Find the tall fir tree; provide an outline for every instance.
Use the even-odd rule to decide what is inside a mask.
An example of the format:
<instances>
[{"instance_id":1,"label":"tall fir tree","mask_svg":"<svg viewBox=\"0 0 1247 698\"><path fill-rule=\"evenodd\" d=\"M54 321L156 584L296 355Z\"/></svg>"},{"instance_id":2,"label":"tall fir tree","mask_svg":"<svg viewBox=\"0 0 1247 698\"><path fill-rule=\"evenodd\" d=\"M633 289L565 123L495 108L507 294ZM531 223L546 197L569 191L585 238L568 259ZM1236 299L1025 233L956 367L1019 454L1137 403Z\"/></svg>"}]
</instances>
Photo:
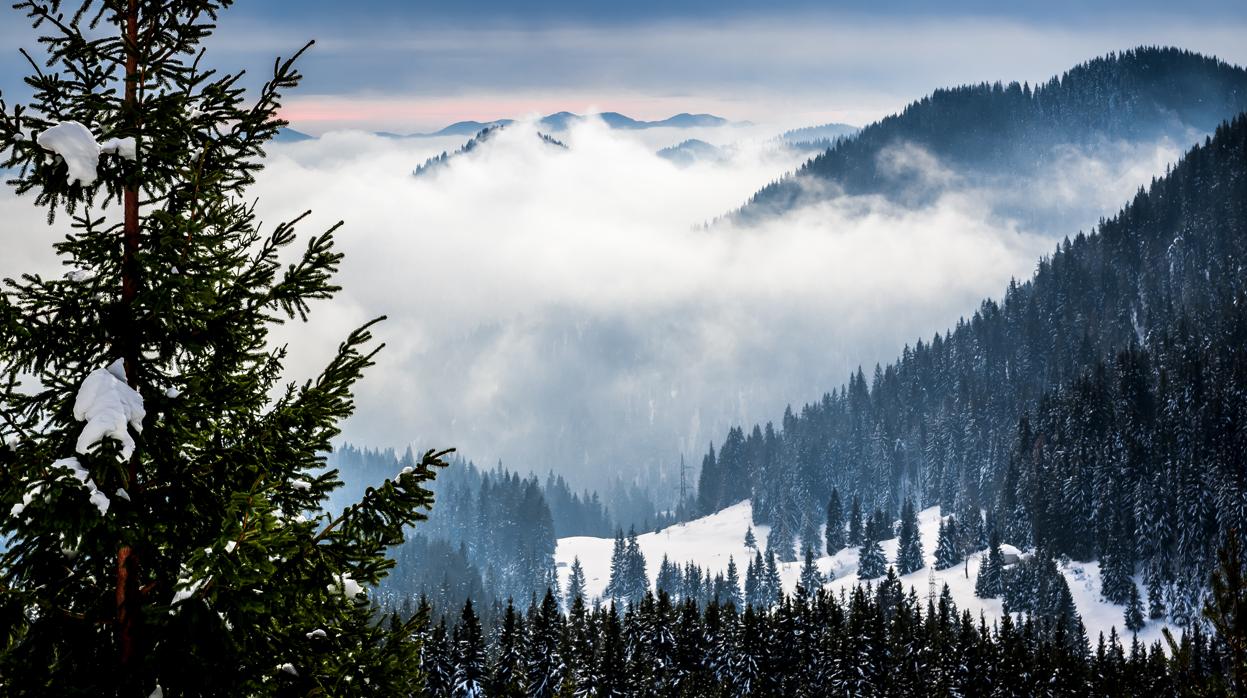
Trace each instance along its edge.
<instances>
[{"instance_id":1,"label":"tall fir tree","mask_svg":"<svg viewBox=\"0 0 1247 698\"><path fill-rule=\"evenodd\" d=\"M332 230L312 236L284 269L282 261L305 214L262 231L247 189L263 164L264 146L285 123L275 118L284 92L300 81L292 60L276 61L272 77L252 91L241 88L240 75L207 70L199 51L229 0L86 1L67 14L57 0L27 0L16 4L40 34L47 65L26 81L32 100L23 107L0 102L0 167L10 170L18 193L32 193L35 205L69 220L71 231L53 246L70 273L60 280L27 275L0 293L0 407L10 444L0 452L0 500L12 513L0 526L9 543L0 560L0 613L6 629L0 660L5 683L48 695L147 695L158 689L171 694L406 693L423 683L412 627L375 620L367 595L393 565L384 555L433 504L424 484L443 461L432 452L336 516L314 515L341 481L323 466L338 424L354 410L351 389L375 356L368 325L349 334L317 378L279 389L285 349L270 349L268 332L279 321L307 319L310 301L332 297L339 261ZM308 640L330 630L335 641Z\"/></svg>"},{"instance_id":2,"label":"tall fir tree","mask_svg":"<svg viewBox=\"0 0 1247 698\"><path fill-rule=\"evenodd\" d=\"M750 550L757 550L757 540L751 525L747 529L744 540L745 547Z\"/></svg>"},{"instance_id":3,"label":"tall fir tree","mask_svg":"<svg viewBox=\"0 0 1247 698\"><path fill-rule=\"evenodd\" d=\"M861 546L864 541L864 528L862 518L861 500L859 496L855 494L853 498L848 520L848 545Z\"/></svg>"},{"instance_id":4,"label":"tall fir tree","mask_svg":"<svg viewBox=\"0 0 1247 698\"><path fill-rule=\"evenodd\" d=\"M872 540L863 544L860 550L859 557L858 578L863 580L874 579L884 576L888 568L887 562L878 540Z\"/></svg>"},{"instance_id":5,"label":"tall fir tree","mask_svg":"<svg viewBox=\"0 0 1247 698\"><path fill-rule=\"evenodd\" d=\"M898 545L897 562L898 573L902 575L908 574L925 566L920 532L914 506L912 500L906 499L902 507Z\"/></svg>"},{"instance_id":6,"label":"tall fir tree","mask_svg":"<svg viewBox=\"0 0 1247 698\"><path fill-rule=\"evenodd\" d=\"M564 597L567 608L571 608L572 604L578 599L582 601L586 601L586 583L584 571L578 556L575 556L570 569Z\"/></svg>"},{"instance_id":7,"label":"tall fir tree","mask_svg":"<svg viewBox=\"0 0 1247 698\"><path fill-rule=\"evenodd\" d=\"M1127 629L1133 633L1136 633L1143 629L1145 622L1141 597L1139 593L1137 585L1132 584L1128 593L1128 597L1124 614L1124 624Z\"/></svg>"},{"instance_id":8,"label":"tall fir tree","mask_svg":"<svg viewBox=\"0 0 1247 698\"><path fill-rule=\"evenodd\" d=\"M998 532L993 532L988 551L981 562L975 586L975 595L981 598L996 598L1003 593L1004 575L1004 567L1003 556Z\"/></svg>"},{"instance_id":9,"label":"tall fir tree","mask_svg":"<svg viewBox=\"0 0 1247 698\"><path fill-rule=\"evenodd\" d=\"M738 609L743 607L741 591L741 582L738 570L733 557L729 556L729 561L725 581L726 589L726 593L721 600L721 605L725 605L730 604Z\"/></svg>"},{"instance_id":10,"label":"tall fir tree","mask_svg":"<svg viewBox=\"0 0 1247 698\"><path fill-rule=\"evenodd\" d=\"M454 631L454 671L452 681L452 695L456 698L482 698L485 694L486 668L485 646L480 623L470 599L465 602L460 621Z\"/></svg>"},{"instance_id":11,"label":"tall fir tree","mask_svg":"<svg viewBox=\"0 0 1247 698\"><path fill-rule=\"evenodd\" d=\"M951 568L959 564L963 557L960 547L960 534L957 528L957 522L955 516L950 516L940 522L934 566L936 570L943 570Z\"/></svg>"},{"instance_id":12,"label":"tall fir tree","mask_svg":"<svg viewBox=\"0 0 1247 698\"><path fill-rule=\"evenodd\" d=\"M843 509L838 489L833 488L827 507L827 514L824 532L825 536L826 551L828 555L834 555L847 546L848 543L845 528Z\"/></svg>"},{"instance_id":13,"label":"tall fir tree","mask_svg":"<svg viewBox=\"0 0 1247 698\"><path fill-rule=\"evenodd\" d=\"M806 547L804 553L804 560L799 579L801 585L809 594L813 594L822 588L825 580L815 561L815 557L812 548Z\"/></svg>"}]
</instances>

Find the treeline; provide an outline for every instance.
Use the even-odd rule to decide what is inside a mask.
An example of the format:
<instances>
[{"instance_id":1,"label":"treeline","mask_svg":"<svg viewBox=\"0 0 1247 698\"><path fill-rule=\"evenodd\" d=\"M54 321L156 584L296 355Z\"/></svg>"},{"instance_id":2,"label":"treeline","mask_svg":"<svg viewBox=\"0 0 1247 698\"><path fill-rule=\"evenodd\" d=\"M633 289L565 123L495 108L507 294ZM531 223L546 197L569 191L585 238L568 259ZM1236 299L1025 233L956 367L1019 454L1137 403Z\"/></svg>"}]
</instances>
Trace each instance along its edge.
<instances>
[{"instance_id":1,"label":"treeline","mask_svg":"<svg viewBox=\"0 0 1247 698\"><path fill-rule=\"evenodd\" d=\"M1159 642L1147 647L1136 639L1125 643L1115 632L1096 638L1093 650L1079 628L1059 619L1005 615L996 623L957 610L946 588L934 598L920 598L891 575L875 585L864 585L835 596L822 591L784 596L770 609L713 602L701 608L692 598L677 604L664 592L645 595L637 605L589 607L575 599L565 615L551 593L522 612L510 604L492 611L503 619L493 631L483 630L475 607L465 604L456 622L432 621L439 612L425 601L417 608L414 625L422 643L421 660L429 696L813 696L1044 695L1048 696L1171 695L1231 695L1234 658L1225 638L1195 629L1166 651Z\"/></svg>"},{"instance_id":2,"label":"treeline","mask_svg":"<svg viewBox=\"0 0 1247 698\"><path fill-rule=\"evenodd\" d=\"M436 504L427 521L417 527L410 538L391 551L397 565L378 590L380 602L387 608L403 608L423 594L444 608L458 608L469 598L486 607L494 599L540 597L548 587L558 587L553 556L559 537L623 535L611 511L596 492L574 492L563 477L551 473L543 481L533 474L525 477L499 466L486 471L459 457L430 484ZM393 451L361 449L348 444L335 449L328 464L341 470L345 483L335 498L361 497L367 483L378 483L416 462L410 448L400 456ZM634 517L643 531L672 523L675 515L659 513L640 487L616 482L608 495L627 516Z\"/></svg>"},{"instance_id":3,"label":"treeline","mask_svg":"<svg viewBox=\"0 0 1247 698\"><path fill-rule=\"evenodd\" d=\"M1043 84L984 83L937 90L896 114L868 126L850 138L840 140L792 174L759 190L735 216L749 222L798 206L824 195L829 189L849 194L880 194L911 203L933 193L917 172L895 167L897 162L881 155L894 146L918 146L961 174L976 177L1038 172L1050 165L1057 145L1097 147L1111 141L1149 141L1168 136L1184 144L1190 131L1209 133L1217 124L1247 109L1247 70L1189 51L1172 48L1142 47L1090 60Z\"/></svg>"},{"instance_id":4,"label":"treeline","mask_svg":"<svg viewBox=\"0 0 1247 698\"><path fill-rule=\"evenodd\" d=\"M834 489L892 521L907 497L921 508L937 504L964 522L986 518L997 523L1002 541L1024 548L1039 547L1080 560L1101 559L1105 597L1124 603L1137 573L1143 575L1150 602L1182 626L1196 621L1216 545L1247 518L1247 354L1247 279L1242 266L1247 253L1247 117L1239 116L1185 156L1181 162L1094 233L1063 242L1026 283L1012 282L1002 302L989 300L953 330L904 349L900 360L866 376L859 368L844 386L796 412L786 410L781 424L732 429L716 453L713 446L703 460L697 496L703 514L752 496L755 521L797 535L821 522Z\"/></svg>"}]
</instances>

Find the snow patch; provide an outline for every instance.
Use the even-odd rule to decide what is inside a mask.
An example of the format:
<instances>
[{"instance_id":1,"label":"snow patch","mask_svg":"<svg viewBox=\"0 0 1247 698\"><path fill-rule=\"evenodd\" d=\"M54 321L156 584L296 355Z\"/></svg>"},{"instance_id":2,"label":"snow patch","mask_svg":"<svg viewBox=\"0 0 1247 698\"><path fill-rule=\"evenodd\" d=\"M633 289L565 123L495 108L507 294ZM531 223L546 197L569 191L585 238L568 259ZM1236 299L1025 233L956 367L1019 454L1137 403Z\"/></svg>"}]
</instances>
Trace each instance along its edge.
<instances>
[{"instance_id":1,"label":"snow patch","mask_svg":"<svg viewBox=\"0 0 1247 698\"><path fill-rule=\"evenodd\" d=\"M330 593L341 593L349 598L353 598L364 592L363 587L354 580L348 574L343 574L338 577L338 582L329 584L327 588Z\"/></svg>"},{"instance_id":2,"label":"snow patch","mask_svg":"<svg viewBox=\"0 0 1247 698\"><path fill-rule=\"evenodd\" d=\"M78 480L81 485L88 491L90 503L98 509L101 516L105 515L110 505L110 501L106 495L99 491L95 483L90 477L88 472L75 457L71 457L58 460L52 463L51 467L69 470L72 477Z\"/></svg>"},{"instance_id":3,"label":"snow patch","mask_svg":"<svg viewBox=\"0 0 1247 698\"><path fill-rule=\"evenodd\" d=\"M104 153L114 154L129 160L134 160L137 156L137 144L133 137L111 138L99 144L89 129L78 121L65 121L57 124L45 130L36 136L35 140L44 149L54 153L66 163L69 181L88 186L96 182L99 157Z\"/></svg>"},{"instance_id":4,"label":"snow patch","mask_svg":"<svg viewBox=\"0 0 1247 698\"><path fill-rule=\"evenodd\" d=\"M135 443L127 428L127 424L142 433L142 422L146 415L142 397L125 382L123 362L118 360L106 368L93 370L83 382L76 397L74 408L74 418L86 423L77 441L76 450L79 454L86 454L94 446L106 438L116 439L122 444L121 460L128 460L133 454Z\"/></svg>"},{"instance_id":5,"label":"snow patch","mask_svg":"<svg viewBox=\"0 0 1247 698\"><path fill-rule=\"evenodd\" d=\"M646 570L653 586L663 556L681 566L690 561L713 574L726 573L729 558L734 558L741 577L755 552L744 545L745 532L752 524L751 502L745 501L704 517L638 536L638 544L646 560ZM945 570L933 570L941 517L939 507L932 507L919 512L919 527L926 566L899 579L906 588L915 588L920 596L937 595L946 583L959 610L968 610L975 618L981 613L991 621L1003 615L1001 599L982 599L973 594L983 553L974 553L959 565ZM1100 594L1099 563L1059 563L1093 647L1099 633L1108 635L1110 628L1116 628L1120 637L1130 637L1124 626L1124 607L1104 600ZM608 582L614 538L579 537L559 538L555 556L561 586L565 588L573 559L579 557L586 579L586 594L590 599L603 597ZM857 587L858 547L847 547L833 556L820 555L815 562L829 582L823 587L836 593ZM782 585L787 593L795 591L803 561L779 563ZM1138 634L1139 641L1149 645L1162 638L1163 621L1150 620ZM879 542L889 565L895 562L899 541L895 538ZM752 527L764 555L769 526Z\"/></svg>"}]
</instances>

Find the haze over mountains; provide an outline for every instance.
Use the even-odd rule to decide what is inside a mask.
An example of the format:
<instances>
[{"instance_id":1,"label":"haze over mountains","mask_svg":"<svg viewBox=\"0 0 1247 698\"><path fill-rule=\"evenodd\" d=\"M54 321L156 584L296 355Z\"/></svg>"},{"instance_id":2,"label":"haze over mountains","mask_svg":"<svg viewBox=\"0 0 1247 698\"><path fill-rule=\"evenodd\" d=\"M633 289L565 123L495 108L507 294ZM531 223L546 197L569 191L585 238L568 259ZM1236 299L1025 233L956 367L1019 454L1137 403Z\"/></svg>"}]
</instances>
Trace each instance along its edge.
<instances>
[{"instance_id":1,"label":"haze over mountains","mask_svg":"<svg viewBox=\"0 0 1247 698\"><path fill-rule=\"evenodd\" d=\"M367 140L331 139L321 146L335 169L368 186L358 194L378 214L355 223L370 233L349 245L345 271L360 262L373 286L382 267L385 289L357 296L346 283L352 317L365 318L368 307L400 318L380 368L388 377L366 387L383 395L405 389L425 396L417 404L391 400L347 423L348 439L373 446L453 442L469 457L519 470L558 470L579 486L603 487L611 478L646 473L644 482L673 496L680 454L693 461L732 426L765 420L840 384L850 370L892 357L907 341L951 327L980 301L1033 272L1036 259L1118 209L1140 185L1161 174L1219 117L1231 117L1242 99L1243 69L1179 51L1146 49L1090 62L1042 89L981 87L944 90L840 143L815 163L853 156L866 173L829 185L813 176L814 162L782 179L805 155L745 150L727 165L702 162L680 170L629 137L646 132L609 129L599 122L577 123L559 137L568 150L542 146L535 124L518 123L424 184L400 183L422 159ZM784 207L750 208L748 223L733 219L702 233L699 226L730 209L769 179L800 195ZM448 309L474 322L452 321L420 300L453 287ZM303 188L316 188L316 162L302 159ZM1166 101L1171 86L1179 85L1196 109ZM1011 168L1030 149L1037 163ZM279 178L288 168L278 159L268 174ZM1001 131L1013 132L1024 146L1009 146ZM447 268L421 266L425 259L445 259ZM325 179L326 192L341 190L341 181Z\"/></svg>"}]
</instances>

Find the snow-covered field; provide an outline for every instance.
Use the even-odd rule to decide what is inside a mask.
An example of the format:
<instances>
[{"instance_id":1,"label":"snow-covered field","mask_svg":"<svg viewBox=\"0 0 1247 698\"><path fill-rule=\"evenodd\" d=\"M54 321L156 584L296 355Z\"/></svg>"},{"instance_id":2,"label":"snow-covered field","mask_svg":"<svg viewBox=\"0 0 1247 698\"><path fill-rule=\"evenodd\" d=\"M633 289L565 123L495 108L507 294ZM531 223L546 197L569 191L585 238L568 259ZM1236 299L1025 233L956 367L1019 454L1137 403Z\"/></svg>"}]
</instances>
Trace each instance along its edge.
<instances>
[{"instance_id":1,"label":"snow-covered field","mask_svg":"<svg viewBox=\"0 0 1247 698\"><path fill-rule=\"evenodd\" d=\"M713 573L725 571L730 557L734 558L743 581L745 569L753 554L744 544L745 533L751 524L751 502L745 501L711 515L637 537L652 585L663 556L681 565L689 560ZM973 614L983 613L990 619L999 617L1002 612L1000 599L979 599L973 594L980 561L978 553L969 557L968 563L943 571L934 570L933 565L939 526L939 507L932 507L922 511L918 517L927 567L900 578L906 586L915 588L919 594L938 593L946 583L959 609L968 609ZM1060 565L1094 648L1099 632L1106 634L1112 626L1127 639L1123 618L1124 607L1107 602L1100 597L1098 562L1068 562ZM565 585L573 559L578 556L586 574L586 591L590 597L601 597L608 582L613 538L570 537L559 540L556 555L560 582ZM833 556L821 556L817 563L822 572L832 578L825 588L837 591L857 584L857 548L848 548ZM781 563L780 570L785 590L791 592L797 584L801 566L799 562ZM1162 622L1150 621L1139 634L1140 640L1150 643L1161 638ZM898 540L890 539L880 543L889 563L895 560ZM768 526L756 526L754 535L764 550Z\"/></svg>"}]
</instances>

